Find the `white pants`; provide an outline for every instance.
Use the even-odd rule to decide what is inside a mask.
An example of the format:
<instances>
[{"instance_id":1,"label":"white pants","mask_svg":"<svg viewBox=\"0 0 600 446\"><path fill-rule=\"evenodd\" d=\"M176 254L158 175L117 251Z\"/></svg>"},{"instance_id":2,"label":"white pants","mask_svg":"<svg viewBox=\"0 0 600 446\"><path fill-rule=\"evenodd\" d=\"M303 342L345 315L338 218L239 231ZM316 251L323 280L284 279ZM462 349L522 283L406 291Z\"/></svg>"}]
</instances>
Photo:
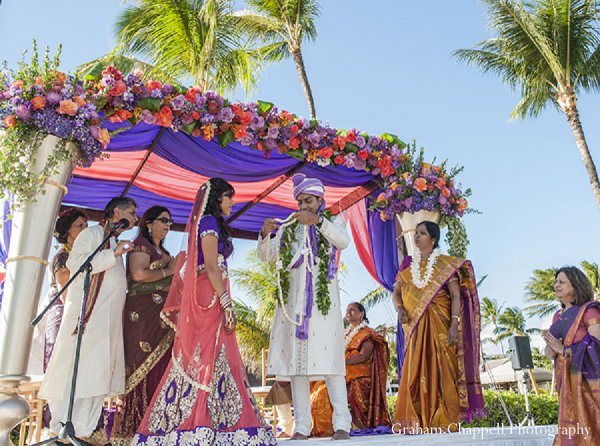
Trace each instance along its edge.
<instances>
[{"instance_id":1,"label":"white pants","mask_svg":"<svg viewBox=\"0 0 600 446\"><path fill-rule=\"evenodd\" d=\"M104 396L75 399L72 414L72 420L76 436L81 437L87 437L91 435L97 427L103 408ZM63 400L49 400L48 403L50 408L51 414L50 430L55 433L58 434L63 425L59 424L66 421L68 412L68 397Z\"/></svg>"},{"instance_id":2,"label":"white pants","mask_svg":"<svg viewBox=\"0 0 600 446\"><path fill-rule=\"evenodd\" d=\"M330 399L333 409L333 427L334 431L341 430L349 432L351 427L351 416L348 407L347 390L345 376L341 375L326 375L325 380ZM311 423L310 380L310 376L291 376L291 389L295 413L294 417L295 421L295 432L309 436L311 431Z\"/></svg>"},{"instance_id":3,"label":"white pants","mask_svg":"<svg viewBox=\"0 0 600 446\"><path fill-rule=\"evenodd\" d=\"M282 431L291 436L293 432L294 424L290 402L285 404L274 405L277 415L277 426L281 427Z\"/></svg>"}]
</instances>

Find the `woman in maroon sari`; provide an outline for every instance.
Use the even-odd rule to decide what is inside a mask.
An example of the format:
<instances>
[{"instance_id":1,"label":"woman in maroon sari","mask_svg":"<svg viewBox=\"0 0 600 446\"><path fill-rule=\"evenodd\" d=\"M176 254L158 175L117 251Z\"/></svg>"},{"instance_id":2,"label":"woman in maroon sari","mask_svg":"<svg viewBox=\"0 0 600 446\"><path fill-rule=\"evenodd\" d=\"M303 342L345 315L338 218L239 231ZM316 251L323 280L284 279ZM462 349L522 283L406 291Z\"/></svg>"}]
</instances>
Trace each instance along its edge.
<instances>
[{"instance_id":1,"label":"woman in maroon sari","mask_svg":"<svg viewBox=\"0 0 600 446\"><path fill-rule=\"evenodd\" d=\"M227 276L227 258L232 254L233 245L223 218L232 212L234 188L223 179L213 178L204 184L198 192L186 231L188 238L187 251L178 256L174 277L162 314L163 318L176 329L171 360L131 445L163 446L188 445L220 445L251 444L257 446L276 444L272 428L264 422L250 388L235 336L235 319Z\"/></svg>"},{"instance_id":2,"label":"woman in maroon sari","mask_svg":"<svg viewBox=\"0 0 600 446\"><path fill-rule=\"evenodd\" d=\"M171 215L167 208L160 206L153 206L146 211L139 222L139 236L133 241L134 248L127 257L128 292L123 315L126 377L125 394L116 412L110 440L113 445L129 444L142 420L151 399L169 362L174 333L159 317L169 290L175 265L175 261L163 244L172 224Z\"/></svg>"},{"instance_id":3,"label":"woman in maroon sari","mask_svg":"<svg viewBox=\"0 0 600 446\"><path fill-rule=\"evenodd\" d=\"M560 301L562 309L555 314L550 329L541 332L546 344L546 354L555 360L556 385L559 398L558 431L554 441L554 445L597 445L600 440L600 352L600 302L594 300L593 288L587 276L577 268L572 266L560 268L556 273L554 289L557 297Z\"/></svg>"}]
</instances>

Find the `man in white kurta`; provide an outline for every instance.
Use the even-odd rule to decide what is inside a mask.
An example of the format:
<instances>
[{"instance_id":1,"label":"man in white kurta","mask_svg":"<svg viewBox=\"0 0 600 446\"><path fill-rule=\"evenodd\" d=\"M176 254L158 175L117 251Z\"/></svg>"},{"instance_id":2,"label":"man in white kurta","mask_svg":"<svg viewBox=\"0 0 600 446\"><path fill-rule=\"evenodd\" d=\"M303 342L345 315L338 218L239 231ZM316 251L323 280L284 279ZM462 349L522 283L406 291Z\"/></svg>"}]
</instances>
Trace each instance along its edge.
<instances>
[{"instance_id":1,"label":"man in white kurta","mask_svg":"<svg viewBox=\"0 0 600 446\"><path fill-rule=\"evenodd\" d=\"M96 300L83 331L72 419L76 436L88 437L96 430L102 411L105 396L123 393L125 380L122 314L125 301L127 284L122 255L132 249L132 242L118 241L114 237L109 240L109 246L97 253L92 262L92 276L105 273L98 290ZM39 392L40 396L48 400L52 417L50 429L58 434L67 418L68 405L76 342L76 333L82 304L84 273L81 273L69 287L64 309L63 317L52 355ZM128 198L119 197L110 201L105 210L106 224L89 227L80 233L74 243L66 265L73 275L108 234L105 226L127 218L130 228L137 221L135 202ZM120 234L126 227L116 232Z\"/></svg>"},{"instance_id":2,"label":"man in white kurta","mask_svg":"<svg viewBox=\"0 0 600 446\"><path fill-rule=\"evenodd\" d=\"M348 407L347 392L345 379L344 330L341 310L337 272L328 286L331 303L328 313L323 315L316 304L318 269L315 265L312 273L314 302L311 316L308 320L308 335L306 340L297 336L297 325L289 321L299 318L306 301L305 291L307 262L303 261L297 268L290 269L290 287L284 307L277 305L270 339L267 372L275 375L280 379L291 381L295 426L294 439L303 439L309 437L311 430L310 381L325 380L333 409L334 439L346 439L351 426L351 417ZM337 249L344 249L350 242L342 220L339 216L330 221L321 216L320 212L324 207L324 189L321 181L298 174L294 176L294 196L298 202L299 211L295 214L298 222L291 248L293 265L300 254L305 225L316 225L317 230ZM275 240L270 240L269 235L278 225L269 218L264 224L258 242L259 255L263 261L273 260L276 252Z\"/></svg>"}]
</instances>

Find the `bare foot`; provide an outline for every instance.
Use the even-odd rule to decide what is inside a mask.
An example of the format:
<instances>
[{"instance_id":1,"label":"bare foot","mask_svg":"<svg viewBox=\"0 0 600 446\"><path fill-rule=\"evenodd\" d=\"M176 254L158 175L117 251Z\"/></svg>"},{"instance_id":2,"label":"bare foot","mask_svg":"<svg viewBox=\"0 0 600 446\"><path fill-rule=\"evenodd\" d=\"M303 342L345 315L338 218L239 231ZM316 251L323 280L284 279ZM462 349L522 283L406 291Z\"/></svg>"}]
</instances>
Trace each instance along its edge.
<instances>
[{"instance_id":1,"label":"bare foot","mask_svg":"<svg viewBox=\"0 0 600 446\"><path fill-rule=\"evenodd\" d=\"M348 432L343 430L336 430L334 434L331 438L333 440L348 440L351 438Z\"/></svg>"}]
</instances>

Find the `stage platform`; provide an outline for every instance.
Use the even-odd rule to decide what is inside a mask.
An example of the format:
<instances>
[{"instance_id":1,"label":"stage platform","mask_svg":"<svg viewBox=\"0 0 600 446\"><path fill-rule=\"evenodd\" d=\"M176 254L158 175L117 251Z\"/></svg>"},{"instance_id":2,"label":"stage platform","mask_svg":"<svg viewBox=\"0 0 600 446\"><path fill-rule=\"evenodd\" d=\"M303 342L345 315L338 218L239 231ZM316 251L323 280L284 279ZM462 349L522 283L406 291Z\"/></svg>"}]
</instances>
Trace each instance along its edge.
<instances>
[{"instance_id":1,"label":"stage platform","mask_svg":"<svg viewBox=\"0 0 600 446\"><path fill-rule=\"evenodd\" d=\"M549 426L535 426L488 428L463 428L460 432L448 434L398 435L393 434L372 436L353 437L349 440L335 442L335 446L354 445L380 446L389 445L396 445L400 446L409 445L415 446L419 445L436 446L448 445L457 446L483 445L490 446L551 446L557 428L556 424ZM331 438L311 438L307 441L301 441L279 440L279 443L288 446L302 445L311 446L325 445L332 446Z\"/></svg>"}]
</instances>

